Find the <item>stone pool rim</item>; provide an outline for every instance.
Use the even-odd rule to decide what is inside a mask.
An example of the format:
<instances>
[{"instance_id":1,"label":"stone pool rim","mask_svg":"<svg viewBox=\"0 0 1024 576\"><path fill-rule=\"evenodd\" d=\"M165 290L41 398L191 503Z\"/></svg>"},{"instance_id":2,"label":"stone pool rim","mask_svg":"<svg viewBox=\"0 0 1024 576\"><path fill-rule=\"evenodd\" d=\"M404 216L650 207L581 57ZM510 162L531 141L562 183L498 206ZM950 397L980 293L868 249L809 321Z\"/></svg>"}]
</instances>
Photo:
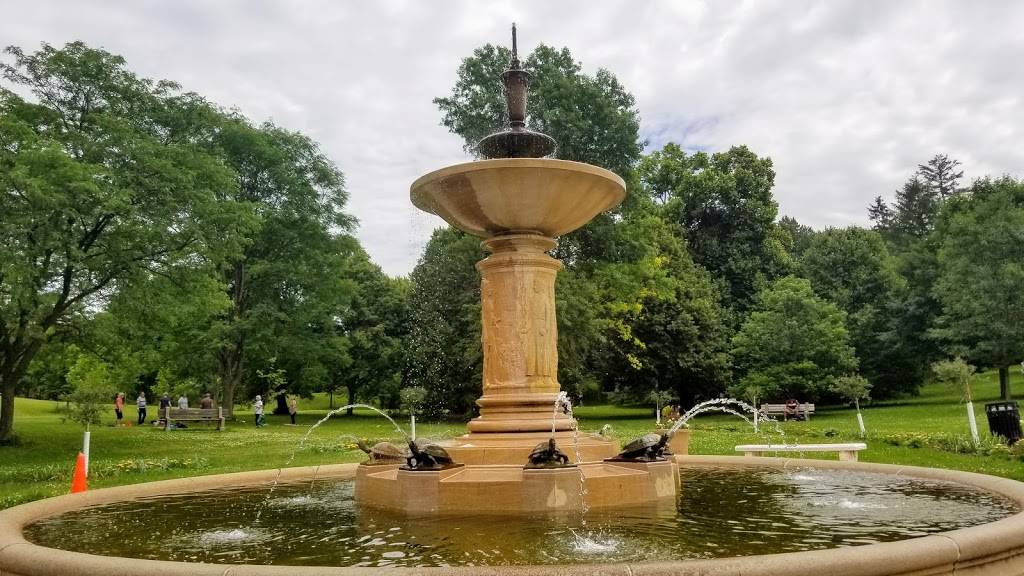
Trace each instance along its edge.
<instances>
[{"instance_id":1,"label":"stone pool rim","mask_svg":"<svg viewBox=\"0 0 1024 576\"><path fill-rule=\"evenodd\" d=\"M680 466L759 467L778 469L802 469L811 468L885 473L912 478L953 482L1004 496L1014 502L1022 511L994 522L917 538L860 546L810 551L699 560L553 565L432 567L340 567L190 563L92 555L45 547L26 541L22 529L31 523L76 509L144 497L186 493L233 486L242 487L271 483L278 475L278 469L201 476L119 486L39 500L0 511L0 576L52 576L149 575L160 576L209 575L226 576L327 575L350 576L369 574L456 576L472 574L505 574L612 575L635 576L647 575L796 576L827 574L838 576L928 576L944 574L1024 576L1024 482L971 472L899 465L807 459L731 456L681 456L676 458ZM358 463L282 469L280 480L286 482L313 477L336 479L354 478Z\"/></svg>"}]
</instances>

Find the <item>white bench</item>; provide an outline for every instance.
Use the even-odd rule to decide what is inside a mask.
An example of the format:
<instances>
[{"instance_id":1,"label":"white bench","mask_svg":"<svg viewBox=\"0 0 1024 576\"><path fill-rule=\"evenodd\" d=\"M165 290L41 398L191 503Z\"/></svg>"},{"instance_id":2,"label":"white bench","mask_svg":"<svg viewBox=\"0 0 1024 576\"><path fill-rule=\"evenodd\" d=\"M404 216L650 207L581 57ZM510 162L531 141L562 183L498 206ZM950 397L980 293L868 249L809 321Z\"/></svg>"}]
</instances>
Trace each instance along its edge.
<instances>
[{"instance_id":1,"label":"white bench","mask_svg":"<svg viewBox=\"0 0 1024 576\"><path fill-rule=\"evenodd\" d=\"M840 461L858 461L858 452L867 448L866 443L833 443L829 444L800 444L736 445L735 451L744 453L744 456L758 456L766 452L838 452Z\"/></svg>"}]
</instances>

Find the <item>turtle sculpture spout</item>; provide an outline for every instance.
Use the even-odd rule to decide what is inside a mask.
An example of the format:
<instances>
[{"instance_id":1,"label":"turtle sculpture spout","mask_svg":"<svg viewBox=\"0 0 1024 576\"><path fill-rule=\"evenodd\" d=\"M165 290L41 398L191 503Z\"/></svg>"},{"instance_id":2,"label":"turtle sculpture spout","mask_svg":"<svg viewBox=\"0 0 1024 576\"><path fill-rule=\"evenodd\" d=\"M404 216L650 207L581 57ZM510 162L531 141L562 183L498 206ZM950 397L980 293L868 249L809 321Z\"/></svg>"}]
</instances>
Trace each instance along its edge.
<instances>
[{"instance_id":1,"label":"turtle sculpture spout","mask_svg":"<svg viewBox=\"0 0 1024 576\"><path fill-rule=\"evenodd\" d=\"M669 434L660 434L650 433L628 443L618 455L610 459L610 461L631 462L654 462L666 460L666 456L672 455L667 448L667 444L670 438Z\"/></svg>"},{"instance_id":2,"label":"turtle sculpture spout","mask_svg":"<svg viewBox=\"0 0 1024 576\"><path fill-rule=\"evenodd\" d=\"M417 471L435 471L442 470L458 466L444 448L436 444L426 444L421 446L414 441L410 440L408 444L410 453L406 458L406 465L401 467L402 470Z\"/></svg>"},{"instance_id":3,"label":"turtle sculpture spout","mask_svg":"<svg viewBox=\"0 0 1024 576\"><path fill-rule=\"evenodd\" d=\"M535 447L530 454L526 469L540 469L559 468L571 466L568 456L557 447L553 437L546 442L540 444Z\"/></svg>"},{"instance_id":4,"label":"turtle sculpture spout","mask_svg":"<svg viewBox=\"0 0 1024 576\"><path fill-rule=\"evenodd\" d=\"M371 465L380 464L392 464L399 463L407 459L409 455L408 452L400 448L393 443L384 441L376 443L372 447L367 445L363 440L357 440L357 447L369 456L365 464Z\"/></svg>"}]
</instances>

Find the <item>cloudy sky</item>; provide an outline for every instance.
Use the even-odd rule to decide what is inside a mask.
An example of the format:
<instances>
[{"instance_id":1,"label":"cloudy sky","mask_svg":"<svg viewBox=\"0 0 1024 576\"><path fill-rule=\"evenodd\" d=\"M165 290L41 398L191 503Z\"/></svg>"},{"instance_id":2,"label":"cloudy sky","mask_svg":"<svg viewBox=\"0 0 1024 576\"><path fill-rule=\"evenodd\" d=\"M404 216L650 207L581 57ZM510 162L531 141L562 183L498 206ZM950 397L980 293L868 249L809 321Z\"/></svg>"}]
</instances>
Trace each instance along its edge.
<instances>
[{"instance_id":1,"label":"cloudy sky","mask_svg":"<svg viewBox=\"0 0 1024 576\"><path fill-rule=\"evenodd\" d=\"M540 42L568 47L589 73L601 67L611 70L636 97L642 116L642 134L654 148L672 140L692 149L720 150L739 143L775 160L776 193L782 212L816 227L866 222L865 207L876 194L888 196L921 163L940 151L962 160L968 178L1004 172L1024 177L1024 2L852 1L663 2L609 1L304 1L202 0L97 2L93 1L6 0L0 22L0 43L28 48L80 40L122 55L137 74L171 80L258 120L268 119L313 136L345 173L362 243L388 274L405 274L413 267L437 219L417 213L408 202L408 185L422 173L466 159L459 139L447 133L431 100L450 91L460 59L485 42L507 42L509 23L518 22L523 51Z\"/></svg>"}]
</instances>

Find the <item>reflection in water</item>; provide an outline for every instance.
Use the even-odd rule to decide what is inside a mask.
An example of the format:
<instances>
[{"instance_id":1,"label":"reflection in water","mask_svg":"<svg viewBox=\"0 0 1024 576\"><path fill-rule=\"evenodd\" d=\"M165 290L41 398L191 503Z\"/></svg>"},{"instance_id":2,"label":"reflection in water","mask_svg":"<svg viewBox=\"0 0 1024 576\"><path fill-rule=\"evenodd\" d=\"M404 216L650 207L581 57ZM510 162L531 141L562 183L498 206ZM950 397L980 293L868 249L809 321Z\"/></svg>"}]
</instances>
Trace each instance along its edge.
<instances>
[{"instance_id":1,"label":"reflection in water","mask_svg":"<svg viewBox=\"0 0 1024 576\"><path fill-rule=\"evenodd\" d=\"M817 470L784 471L702 468L683 469L679 508L633 508L618 510L591 510L583 524L581 515L496 517L482 516L407 516L354 506L351 481L278 486L257 524L252 518L266 497L266 489L230 489L125 502L86 509L45 520L26 529L26 536L37 543L80 552L165 560L296 565L413 566L540 564L704 558L808 550L897 540L989 522L1016 511L1010 503L998 497L953 484L870 473Z\"/></svg>"}]
</instances>

